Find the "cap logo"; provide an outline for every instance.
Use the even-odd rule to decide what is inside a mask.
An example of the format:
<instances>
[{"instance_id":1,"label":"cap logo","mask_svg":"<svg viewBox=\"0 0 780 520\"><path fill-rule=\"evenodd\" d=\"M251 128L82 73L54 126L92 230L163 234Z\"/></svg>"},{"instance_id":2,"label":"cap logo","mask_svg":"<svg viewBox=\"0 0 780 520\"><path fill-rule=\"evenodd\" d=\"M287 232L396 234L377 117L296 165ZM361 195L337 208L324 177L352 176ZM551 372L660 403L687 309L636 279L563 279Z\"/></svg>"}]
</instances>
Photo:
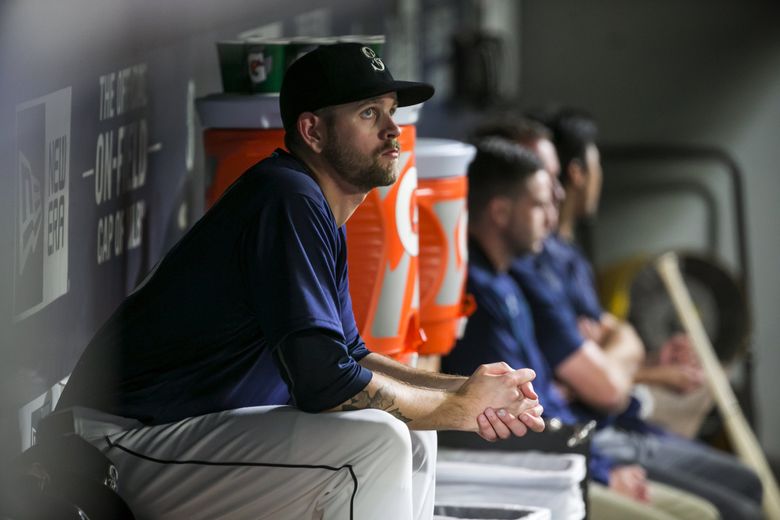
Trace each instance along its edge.
<instances>
[{"instance_id":1,"label":"cap logo","mask_svg":"<svg viewBox=\"0 0 780 520\"><path fill-rule=\"evenodd\" d=\"M367 46L363 46L361 50L364 55L371 60L371 65L373 69L377 71L381 71L385 70L385 66L382 60L376 54L374 50Z\"/></svg>"}]
</instances>

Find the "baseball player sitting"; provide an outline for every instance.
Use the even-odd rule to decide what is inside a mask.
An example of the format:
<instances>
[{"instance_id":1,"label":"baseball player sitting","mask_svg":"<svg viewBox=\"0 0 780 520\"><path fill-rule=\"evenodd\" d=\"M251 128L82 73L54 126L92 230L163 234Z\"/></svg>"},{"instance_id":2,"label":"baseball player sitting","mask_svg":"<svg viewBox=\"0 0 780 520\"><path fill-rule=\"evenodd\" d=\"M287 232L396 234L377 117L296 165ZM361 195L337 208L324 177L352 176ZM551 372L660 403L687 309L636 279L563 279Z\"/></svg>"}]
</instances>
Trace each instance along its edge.
<instances>
[{"instance_id":1,"label":"baseball player sitting","mask_svg":"<svg viewBox=\"0 0 780 520\"><path fill-rule=\"evenodd\" d=\"M512 370L503 363L482 366L469 378L420 372L368 351L356 328L349 295L344 224L371 188L393 184L397 175L399 127L392 120L396 107L421 103L434 95L431 85L394 80L381 58L357 43L320 47L296 61L286 73L279 98L287 146L248 170L166 255L140 287L124 301L94 337L78 361L57 408L82 407L106 414L87 437L119 467L119 492L139 518L357 518L388 519L431 518L436 436L429 430L452 429L476 432L489 440L543 429L542 410L530 382L536 375L529 369Z\"/></svg>"}]
</instances>

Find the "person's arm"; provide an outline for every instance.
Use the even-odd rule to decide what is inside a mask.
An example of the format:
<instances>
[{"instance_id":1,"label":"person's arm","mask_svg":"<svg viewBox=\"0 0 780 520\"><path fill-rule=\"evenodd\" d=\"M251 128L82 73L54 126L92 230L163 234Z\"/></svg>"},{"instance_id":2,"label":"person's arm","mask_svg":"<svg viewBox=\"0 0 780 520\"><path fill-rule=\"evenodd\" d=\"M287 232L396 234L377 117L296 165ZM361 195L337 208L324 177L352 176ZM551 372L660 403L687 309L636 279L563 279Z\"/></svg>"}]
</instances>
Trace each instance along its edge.
<instances>
[{"instance_id":1,"label":"person's arm","mask_svg":"<svg viewBox=\"0 0 780 520\"><path fill-rule=\"evenodd\" d=\"M644 352L644 346L632 326L619 320L609 313L605 313L601 321L603 347L606 355L612 363L623 369L627 373L634 373L633 382L640 383L662 385L681 393L689 392L699 387L702 383L703 378L700 368L692 363L641 365L645 361ZM679 335L670 339L661 349L664 355L672 347L676 347L676 351L685 352L686 341L684 336Z\"/></svg>"},{"instance_id":2,"label":"person's arm","mask_svg":"<svg viewBox=\"0 0 780 520\"><path fill-rule=\"evenodd\" d=\"M542 431L545 426L541 418L542 409L535 394L529 399L520 388L527 385L536 376L531 369L513 370L502 362L482 366L455 391L444 390L412 386L380 372L374 372L370 382L360 392L328 411L343 411L370 408L382 409L408 424L410 429L427 430L455 430L481 432L483 427L476 418L487 410L496 411L496 415L505 412L501 421L514 435L524 435L528 430Z\"/></svg>"},{"instance_id":3,"label":"person's arm","mask_svg":"<svg viewBox=\"0 0 780 520\"><path fill-rule=\"evenodd\" d=\"M634 381L639 383L664 386L679 393L686 393L694 390L700 387L703 383L703 373L701 368L688 365L654 365L641 367L635 376Z\"/></svg>"},{"instance_id":4,"label":"person's arm","mask_svg":"<svg viewBox=\"0 0 780 520\"><path fill-rule=\"evenodd\" d=\"M609 413L615 413L623 411L629 402L629 397L633 381L633 374L628 374L614 364L602 349L592 341L586 339L576 351L559 363L555 370L556 376L568 387L578 399L586 404Z\"/></svg>"},{"instance_id":5,"label":"person's arm","mask_svg":"<svg viewBox=\"0 0 780 520\"><path fill-rule=\"evenodd\" d=\"M589 405L608 412L621 412L627 405L636 374L644 357L644 347L631 326L618 320L612 315L605 313L600 322L593 322L585 326L584 322L588 318L579 318L578 327L585 339L579 348L556 366L556 374L576 395L580 400Z\"/></svg>"},{"instance_id":6,"label":"person's arm","mask_svg":"<svg viewBox=\"0 0 780 520\"><path fill-rule=\"evenodd\" d=\"M600 323L585 317L579 319L578 326L583 336L601 344L608 361L628 373L634 372L633 382L665 386L677 392L685 393L698 388L702 382L701 370L693 364L677 363L660 363L649 364L644 355L644 346L632 326L621 321L611 314L605 312ZM661 349L662 356L670 359L674 357L668 352L685 352L685 339L680 334L666 342Z\"/></svg>"},{"instance_id":7,"label":"person's arm","mask_svg":"<svg viewBox=\"0 0 780 520\"><path fill-rule=\"evenodd\" d=\"M697 389L703 384L705 379L703 371L687 335L682 333L678 333L669 338L661 347L655 359L646 360L646 365L640 369L635 376L635 382L642 383L663 385L677 392L684 393Z\"/></svg>"},{"instance_id":8,"label":"person's arm","mask_svg":"<svg viewBox=\"0 0 780 520\"><path fill-rule=\"evenodd\" d=\"M633 327L625 321L618 320L615 316L605 312L601 320L601 326L603 331L600 343L607 356L613 364L632 377L644 361L645 353L644 345Z\"/></svg>"},{"instance_id":9,"label":"person's arm","mask_svg":"<svg viewBox=\"0 0 780 520\"><path fill-rule=\"evenodd\" d=\"M415 369L394 360L386 356L375 353L371 353L359 361L361 365L375 373L378 372L413 386L450 391L457 391L468 378L461 376L457 376L421 370Z\"/></svg>"},{"instance_id":10,"label":"person's arm","mask_svg":"<svg viewBox=\"0 0 780 520\"><path fill-rule=\"evenodd\" d=\"M376 353L372 353L359 361L363 367L387 375L407 384L426 388L456 392L469 379L465 377L419 370L404 365L388 357ZM502 409L485 408L476 418L480 436L489 441L508 438L512 435L521 436L526 433L527 426L514 415ZM536 395L530 382L520 386L520 389L527 398L536 399Z\"/></svg>"}]
</instances>

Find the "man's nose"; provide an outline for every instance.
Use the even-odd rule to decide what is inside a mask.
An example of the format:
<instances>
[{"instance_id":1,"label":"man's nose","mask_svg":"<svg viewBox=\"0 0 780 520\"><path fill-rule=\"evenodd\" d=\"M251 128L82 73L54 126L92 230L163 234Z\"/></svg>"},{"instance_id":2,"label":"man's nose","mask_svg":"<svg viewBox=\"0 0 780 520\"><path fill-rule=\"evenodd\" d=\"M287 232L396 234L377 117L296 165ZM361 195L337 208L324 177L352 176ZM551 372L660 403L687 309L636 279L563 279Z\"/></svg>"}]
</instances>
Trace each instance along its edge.
<instances>
[{"instance_id":1,"label":"man's nose","mask_svg":"<svg viewBox=\"0 0 780 520\"><path fill-rule=\"evenodd\" d=\"M399 137L402 131L401 127L397 125L393 119L393 117L388 115L386 119L386 123L383 129L382 140L390 139L394 139Z\"/></svg>"}]
</instances>

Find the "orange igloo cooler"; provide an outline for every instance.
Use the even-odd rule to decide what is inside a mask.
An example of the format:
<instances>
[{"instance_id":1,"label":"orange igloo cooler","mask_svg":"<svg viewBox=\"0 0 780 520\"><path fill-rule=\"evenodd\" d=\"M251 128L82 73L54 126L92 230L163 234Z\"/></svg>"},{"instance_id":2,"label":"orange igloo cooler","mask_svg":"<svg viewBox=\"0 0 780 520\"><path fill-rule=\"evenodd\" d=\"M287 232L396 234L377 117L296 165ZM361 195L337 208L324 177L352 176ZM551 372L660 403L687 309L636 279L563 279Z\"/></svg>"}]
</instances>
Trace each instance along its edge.
<instances>
[{"instance_id":1,"label":"orange igloo cooler","mask_svg":"<svg viewBox=\"0 0 780 520\"><path fill-rule=\"evenodd\" d=\"M468 183L466 174L468 165L475 155L475 147L453 140L422 138L417 141L416 154L419 182L418 196L420 239L420 320L428 340L420 347L420 355L443 355L450 351L461 332L466 318L474 309L473 299L464 294L467 262L467 201Z\"/></svg>"},{"instance_id":2,"label":"orange igloo cooler","mask_svg":"<svg viewBox=\"0 0 780 520\"><path fill-rule=\"evenodd\" d=\"M196 105L204 131L204 148L207 164L206 195L205 208L210 208L230 185L249 168L272 153L275 149L284 147L284 135L277 94L258 94L252 95L230 94L213 94L196 100Z\"/></svg>"}]
</instances>

